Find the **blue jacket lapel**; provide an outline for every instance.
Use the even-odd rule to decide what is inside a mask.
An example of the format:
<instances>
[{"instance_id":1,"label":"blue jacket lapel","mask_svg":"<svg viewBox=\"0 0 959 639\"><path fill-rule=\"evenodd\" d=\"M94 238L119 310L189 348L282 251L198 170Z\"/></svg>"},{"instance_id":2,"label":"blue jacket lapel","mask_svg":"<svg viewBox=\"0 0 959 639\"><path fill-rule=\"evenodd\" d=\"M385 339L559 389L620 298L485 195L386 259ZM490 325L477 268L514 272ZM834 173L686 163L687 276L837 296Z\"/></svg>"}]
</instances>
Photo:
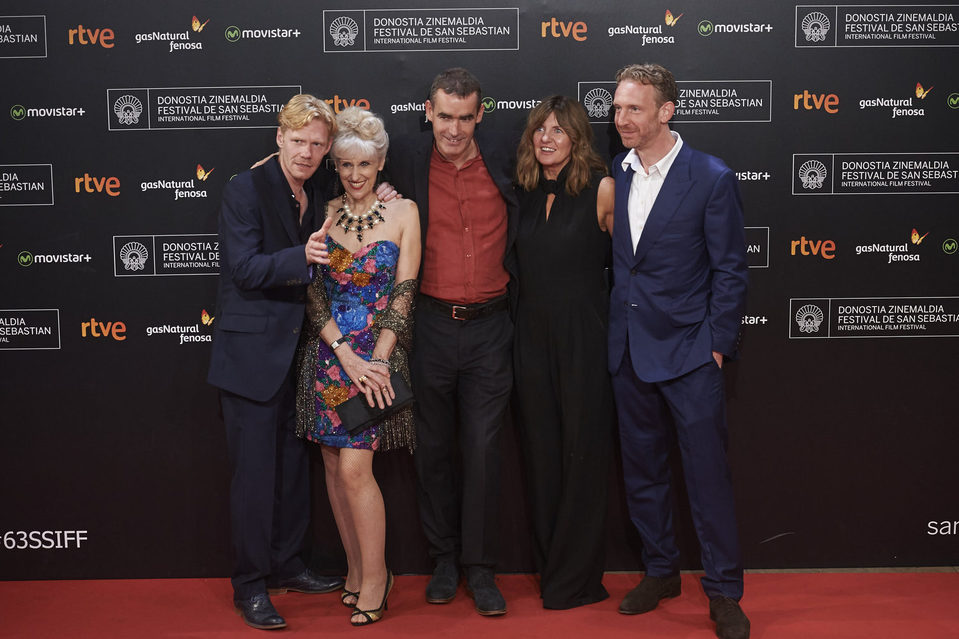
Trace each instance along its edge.
<instances>
[{"instance_id":1,"label":"blue jacket lapel","mask_svg":"<svg viewBox=\"0 0 959 639\"><path fill-rule=\"evenodd\" d=\"M300 243L298 231L295 224L287 196L291 191L277 159L274 157L260 167L253 169L252 174L254 184L261 202L266 208L269 214L277 218L291 241L291 247Z\"/></svg>"},{"instance_id":2,"label":"blue jacket lapel","mask_svg":"<svg viewBox=\"0 0 959 639\"><path fill-rule=\"evenodd\" d=\"M637 264L655 243L668 224L692 186L693 181L690 175L690 148L685 143L677 155L668 173L646 220L635 254Z\"/></svg>"},{"instance_id":3,"label":"blue jacket lapel","mask_svg":"<svg viewBox=\"0 0 959 639\"><path fill-rule=\"evenodd\" d=\"M618 230L613 235L618 244L615 250L622 251L624 255L633 255L631 230L629 222L628 207L629 192L634 173L633 168L629 166L616 176L614 215L614 228ZM621 161L622 158L618 158L614 161ZM618 229L624 229L624 232L619 232Z\"/></svg>"}]
</instances>

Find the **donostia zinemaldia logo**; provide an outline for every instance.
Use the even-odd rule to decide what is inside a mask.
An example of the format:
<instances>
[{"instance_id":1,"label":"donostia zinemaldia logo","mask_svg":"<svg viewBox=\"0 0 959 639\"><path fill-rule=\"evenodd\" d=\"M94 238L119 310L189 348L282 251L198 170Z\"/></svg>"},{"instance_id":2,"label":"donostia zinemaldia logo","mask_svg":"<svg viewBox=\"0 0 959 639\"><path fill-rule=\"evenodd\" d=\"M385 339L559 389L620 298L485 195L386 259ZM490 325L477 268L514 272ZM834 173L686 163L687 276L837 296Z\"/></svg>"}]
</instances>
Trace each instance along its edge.
<instances>
[{"instance_id":1,"label":"donostia zinemaldia logo","mask_svg":"<svg viewBox=\"0 0 959 639\"><path fill-rule=\"evenodd\" d=\"M114 104L114 111L118 118L119 123L126 125L137 124L143 109L141 101L135 96L127 94L120 97Z\"/></svg>"},{"instance_id":2,"label":"donostia zinemaldia logo","mask_svg":"<svg viewBox=\"0 0 959 639\"><path fill-rule=\"evenodd\" d=\"M803 186L803 188L813 190L822 188L827 172L826 166L821 162L817 160L809 160L800 166L798 174Z\"/></svg>"},{"instance_id":3,"label":"donostia zinemaldia logo","mask_svg":"<svg viewBox=\"0 0 959 639\"><path fill-rule=\"evenodd\" d=\"M822 309L815 305L809 304L801 307L797 312L795 318L801 333L817 333L824 317Z\"/></svg>"},{"instance_id":4,"label":"donostia zinemaldia logo","mask_svg":"<svg viewBox=\"0 0 959 639\"><path fill-rule=\"evenodd\" d=\"M17 121L23 120L26 115L26 108L18 104L11 107L10 112L11 118Z\"/></svg>"},{"instance_id":5,"label":"donostia zinemaldia logo","mask_svg":"<svg viewBox=\"0 0 959 639\"><path fill-rule=\"evenodd\" d=\"M124 265L124 268L129 271L133 271L144 270L149 254L146 247L142 243L133 241L122 246L119 252L119 256Z\"/></svg>"},{"instance_id":6,"label":"donostia zinemaldia logo","mask_svg":"<svg viewBox=\"0 0 959 639\"><path fill-rule=\"evenodd\" d=\"M481 101L481 106L482 104L485 113L495 111L497 104L496 99L489 97L484 97Z\"/></svg>"},{"instance_id":7,"label":"donostia zinemaldia logo","mask_svg":"<svg viewBox=\"0 0 959 639\"><path fill-rule=\"evenodd\" d=\"M34 257L32 253L28 251L21 251L17 257L18 263L20 266L27 267L31 266L34 262Z\"/></svg>"},{"instance_id":8,"label":"donostia zinemaldia logo","mask_svg":"<svg viewBox=\"0 0 959 639\"><path fill-rule=\"evenodd\" d=\"M358 24L352 18L345 16L341 16L332 21L330 27L330 33L333 39L334 45L343 47L354 46L358 30Z\"/></svg>"},{"instance_id":9,"label":"donostia zinemaldia logo","mask_svg":"<svg viewBox=\"0 0 959 639\"><path fill-rule=\"evenodd\" d=\"M610 108L612 106L613 98L612 94L608 90L601 88L596 88L589 91L583 98L583 104L587 111L590 118L595 119L608 117Z\"/></svg>"},{"instance_id":10,"label":"donostia zinemaldia logo","mask_svg":"<svg viewBox=\"0 0 959 639\"><path fill-rule=\"evenodd\" d=\"M231 43L235 43L240 39L241 33L240 29L236 26L232 25L226 28L224 32L225 39Z\"/></svg>"},{"instance_id":11,"label":"donostia zinemaldia logo","mask_svg":"<svg viewBox=\"0 0 959 639\"><path fill-rule=\"evenodd\" d=\"M708 20L703 20L698 24L697 29L698 33L702 36L711 36L714 30L714 26L712 22Z\"/></svg>"},{"instance_id":12,"label":"donostia zinemaldia logo","mask_svg":"<svg viewBox=\"0 0 959 639\"><path fill-rule=\"evenodd\" d=\"M806 15L801 22L801 27L808 42L819 42L824 41L831 25L828 17L822 12L815 11Z\"/></svg>"}]
</instances>

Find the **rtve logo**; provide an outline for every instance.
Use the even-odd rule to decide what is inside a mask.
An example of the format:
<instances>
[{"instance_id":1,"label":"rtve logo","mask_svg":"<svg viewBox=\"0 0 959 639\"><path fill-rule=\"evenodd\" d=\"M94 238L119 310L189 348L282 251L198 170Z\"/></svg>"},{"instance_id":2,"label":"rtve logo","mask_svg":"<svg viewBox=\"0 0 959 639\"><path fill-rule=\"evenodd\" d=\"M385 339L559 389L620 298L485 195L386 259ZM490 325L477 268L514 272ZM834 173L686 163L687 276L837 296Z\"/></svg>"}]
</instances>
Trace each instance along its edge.
<instances>
[{"instance_id":1,"label":"rtve logo","mask_svg":"<svg viewBox=\"0 0 959 639\"><path fill-rule=\"evenodd\" d=\"M77 28L68 29L68 44L93 45L99 44L101 47L109 49L114 47L114 33L112 29L108 28L96 28L92 29L86 28L80 23Z\"/></svg>"},{"instance_id":2,"label":"rtve logo","mask_svg":"<svg viewBox=\"0 0 959 639\"><path fill-rule=\"evenodd\" d=\"M115 341L124 341L126 338L126 326L122 321L110 322L101 322L92 317L89 321L81 323L81 337L85 338L88 337L98 338L111 336Z\"/></svg>"},{"instance_id":3,"label":"rtve logo","mask_svg":"<svg viewBox=\"0 0 959 639\"><path fill-rule=\"evenodd\" d=\"M105 192L112 197L117 197L120 193L120 180L116 177L105 177L101 178L90 176L87 172L81 177L75 177L75 189L76 193L81 193L81 188L87 193L101 193Z\"/></svg>"},{"instance_id":4,"label":"rtve logo","mask_svg":"<svg viewBox=\"0 0 959 639\"><path fill-rule=\"evenodd\" d=\"M794 256L798 254L805 256L813 255L828 260L834 259L836 247L834 240L808 240L804 235L798 240L791 241L790 253Z\"/></svg>"},{"instance_id":5,"label":"rtve logo","mask_svg":"<svg viewBox=\"0 0 959 639\"><path fill-rule=\"evenodd\" d=\"M333 98L323 100L330 105L335 113L339 113L346 108L354 106L366 110L370 110L370 101L364 98L354 99L341 98L339 95L334 95Z\"/></svg>"},{"instance_id":6,"label":"rtve logo","mask_svg":"<svg viewBox=\"0 0 959 639\"><path fill-rule=\"evenodd\" d=\"M586 23L582 21L560 21L553 17L550 20L541 22L541 37L566 38L572 37L575 40L581 42L587 40L587 32L588 28Z\"/></svg>"},{"instance_id":7,"label":"rtve logo","mask_svg":"<svg viewBox=\"0 0 959 639\"><path fill-rule=\"evenodd\" d=\"M798 110L803 107L806 110L823 110L830 114L834 114L838 112L839 102L839 97L835 94L812 94L807 89L800 93L794 94L794 110Z\"/></svg>"}]
</instances>

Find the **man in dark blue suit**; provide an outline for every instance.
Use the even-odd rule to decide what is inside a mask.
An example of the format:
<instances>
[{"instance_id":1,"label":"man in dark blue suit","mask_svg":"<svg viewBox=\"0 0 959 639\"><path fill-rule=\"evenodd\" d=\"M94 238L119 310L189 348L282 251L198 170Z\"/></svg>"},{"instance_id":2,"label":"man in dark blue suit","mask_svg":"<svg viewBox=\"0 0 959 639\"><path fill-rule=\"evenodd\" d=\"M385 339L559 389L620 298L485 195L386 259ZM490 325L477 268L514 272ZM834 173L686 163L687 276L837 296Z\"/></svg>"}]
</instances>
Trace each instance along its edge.
<instances>
[{"instance_id":1,"label":"man in dark blue suit","mask_svg":"<svg viewBox=\"0 0 959 639\"><path fill-rule=\"evenodd\" d=\"M727 434L722 363L734 355L745 303L747 272L742 208L735 174L721 160L690 148L668 125L679 94L672 73L657 64L630 65L619 71L614 99L615 124L628 151L613 160L616 196L613 248L614 276L609 323L609 365L617 404L627 498L631 518L641 535L646 576L623 600L619 612L635 615L653 610L661 599L680 595L679 554L673 533L668 456L672 441L678 443L705 575L701 582L710 602L710 615L716 622L716 634L723 639L744 639L749 636L749 622L738 603L743 594L743 576L734 509L734 497L726 455Z\"/></svg>"},{"instance_id":2,"label":"man in dark blue suit","mask_svg":"<svg viewBox=\"0 0 959 639\"><path fill-rule=\"evenodd\" d=\"M215 329L208 381L219 388L233 473L230 499L234 562L234 604L247 624L260 629L282 628L287 624L274 608L266 591L320 593L340 589L344 580L317 576L307 569L300 556L310 517L308 457L304 442L295 435L295 392L293 362L304 319L305 297L311 266L325 258L326 225L320 230L329 175L317 170L330 147L336 127L333 112L325 102L307 94L295 95L281 110L277 135L278 155L253 169L237 175L225 188L219 219L220 273Z\"/></svg>"}]
</instances>

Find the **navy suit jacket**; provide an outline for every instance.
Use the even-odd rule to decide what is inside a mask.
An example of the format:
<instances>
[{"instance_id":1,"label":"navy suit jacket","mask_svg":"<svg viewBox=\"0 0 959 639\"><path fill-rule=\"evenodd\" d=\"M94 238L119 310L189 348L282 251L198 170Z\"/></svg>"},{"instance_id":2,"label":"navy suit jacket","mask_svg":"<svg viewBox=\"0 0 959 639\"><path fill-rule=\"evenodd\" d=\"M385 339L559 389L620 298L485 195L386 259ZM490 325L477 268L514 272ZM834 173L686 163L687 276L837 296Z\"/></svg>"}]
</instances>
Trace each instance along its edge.
<instances>
[{"instance_id":1,"label":"navy suit jacket","mask_svg":"<svg viewBox=\"0 0 959 639\"><path fill-rule=\"evenodd\" d=\"M219 218L220 277L208 382L224 390L258 401L267 401L279 390L291 367L304 318L306 287L310 280L310 270L306 262L304 243L300 240L290 201L290 188L275 156L260 167L238 174L225 188ZM313 199L307 213L311 230L321 227L328 178L322 166L314 177Z\"/></svg>"},{"instance_id":2,"label":"navy suit jacket","mask_svg":"<svg viewBox=\"0 0 959 639\"><path fill-rule=\"evenodd\" d=\"M392 143L389 153L388 180L404 197L414 200L418 206L423 246L425 250L429 217L429 172L433 146L433 131L426 131L419 135L400 139ZM515 158L515 146L505 146L483 136L478 129L474 136L487 170L504 199L507 207L507 243L504 258L504 263L513 281L515 273L508 258L515 239L518 220L518 200L513 187Z\"/></svg>"},{"instance_id":3,"label":"navy suit jacket","mask_svg":"<svg viewBox=\"0 0 959 639\"><path fill-rule=\"evenodd\" d=\"M742 208L736 175L719 159L695 150L684 142L666 177L648 217L634 254L627 208L633 169L621 169L626 152L614 158L613 173L616 183L613 258L614 277L609 320L609 371L614 374L620 367L627 345L636 376L647 383L674 379L712 360L712 350L734 358L746 299L747 268Z\"/></svg>"}]
</instances>

